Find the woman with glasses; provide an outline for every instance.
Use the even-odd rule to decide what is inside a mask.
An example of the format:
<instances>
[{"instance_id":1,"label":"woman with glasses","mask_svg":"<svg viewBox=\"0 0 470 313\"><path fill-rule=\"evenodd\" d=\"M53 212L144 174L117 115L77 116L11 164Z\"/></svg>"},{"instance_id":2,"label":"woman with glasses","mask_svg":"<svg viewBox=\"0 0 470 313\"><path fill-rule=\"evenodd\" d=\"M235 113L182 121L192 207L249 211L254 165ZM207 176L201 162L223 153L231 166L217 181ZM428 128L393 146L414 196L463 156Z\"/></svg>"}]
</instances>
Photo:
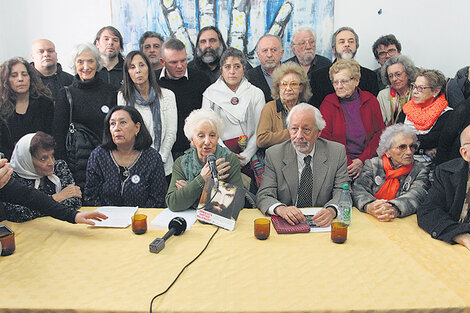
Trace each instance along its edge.
<instances>
[{"instance_id":1,"label":"woman with glasses","mask_svg":"<svg viewBox=\"0 0 470 313\"><path fill-rule=\"evenodd\" d=\"M361 76L359 63L351 59L342 59L336 61L331 67L329 71L329 76L335 90L335 93L328 95L323 101L320 107L320 110L326 122L326 126L321 133L321 137L333 141L341 143L345 146L348 160L348 173L351 179L356 179L359 175L365 161L375 156L376 150L379 142L379 138L384 126L382 115L379 104L376 97L367 91L362 91L358 86Z\"/></svg>"},{"instance_id":2,"label":"woman with glasses","mask_svg":"<svg viewBox=\"0 0 470 313\"><path fill-rule=\"evenodd\" d=\"M265 104L265 100L263 92L248 81L244 75L247 62L243 52L237 49L228 47L222 55L220 60L221 74L217 81L207 88L203 95L202 108L213 109L223 120L225 127L223 132L219 133L219 145L226 147L238 156L242 169L242 173L244 173L253 179L254 175L250 162L255 155L258 149L256 142L256 132L262 110Z\"/></svg>"},{"instance_id":3,"label":"woman with glasses","mask_svg":"<svg viewBox=\"0 0 470 313\"><path fill-rule=\"evenodd\" d=\"M452 108L450 108L444 94L445 90L446 82L445 76L439 71L435 70L419 70L415 82L411 85L413 94L413 98L403 106L403 110L398 117L398 122L408 125L416 130L420 144L415 154L419 155L418 160L423 161L433 161L436 155L440 134L445 125L446 120L450 115Z\"/></svg>"},{"instance_id":4,"label":"woman with glasses","mask_svg":"<svg viewBox=\"0 0 470 313\"><path fill-rule=\"evenodd\" d=\"M360 175L352 186L352 193L354 204L361 211L372 215L382 222L392 221L397 217L404 217L416 213L417 208L423 201L427 193L426 191L429 187L429 169L424 163L414 162L413 156L418 146L417 132L410 127L402 124L396 124L386 128L381 136L377 151L378 157L367 160Z\"/></svg>"},{"instance_id":5,"label":"woman with glasses","mask_svg":"<svg viewBox=\"0 0 470 313\"><path fill-rule=\"evenodd\" d=\"M402 55L398 55L387 60L384 64L381 69L382 82L389 87L380 91L377 97L382 112L384 124L387 125L392 125L397 122L397 118L402 109L403 105L407 102L411 100L412 96L411 84L415 79L417 70L412 61L407 57Z\"/></svg>"},{"instance_id":6,"label":"woman with glasses","mask_svg":"<svg viewBox=\"0 0 470 313\"><path fill-rule=\"evenodd\" d=\"M272 96L274 100L267 103L262 110L257 132L257 144L259 148L268 148L273 145L277 144L289 139L289 132L286 125L286 118L291 109L300 102L307 102L312 95L308 78L304 70L296 63L292 62L288 62L275 69L272 75L273 81Z\"/></svg>"}]
</instances>

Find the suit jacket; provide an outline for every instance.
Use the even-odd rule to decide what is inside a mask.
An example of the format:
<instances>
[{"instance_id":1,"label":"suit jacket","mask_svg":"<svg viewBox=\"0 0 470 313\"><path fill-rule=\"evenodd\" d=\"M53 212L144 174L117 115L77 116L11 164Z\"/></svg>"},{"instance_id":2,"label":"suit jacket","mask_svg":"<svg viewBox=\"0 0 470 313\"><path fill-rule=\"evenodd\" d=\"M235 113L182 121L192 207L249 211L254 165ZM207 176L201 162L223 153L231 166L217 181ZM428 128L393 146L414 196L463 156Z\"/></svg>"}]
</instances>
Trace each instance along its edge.
<instances>
[{"instance_id":1,"label":"suit jacket","mask_svg":"<svg viewBox=\"0 0 470 313\"><path fill-rule=\"evenodd\" d=\"M443 163L436 168L434 175L434 182L428 193L428 196L422 205L418 207L417 214L417 218L419 226L431 235L433 238L445 241L454 245L453 237L465 233L470 233L470 224L466 223L458 223L466 194L466 189L468 174L468 163L461 158Z\"/></svg>"},{"instance_id":2,"label":"suit jacket","mask_svg":"<svg viewBox=\"0 0 470 313\"><path fill-rule=\"evenodd\" d=\"M295 205L299 186L299 180L297 155L292 145L290 139L266 150L265 165L265 170L263 174L263 178L257 196L257 207L265 214L272 205L280 202L288 206ZM344 146L340 144L320 138L315 142L315 150L313 158L313 181L312 202L314 207L324 207L328 205L338 203L343 183L348 183L349 179L347 171L347 160Z\"/></svg>"},{"instance_id":3,"label":"suit jacket","mask_svg":"<svg viewBox=\"0 0 470 313\"><path fill-rule=\"evenodd\" d=\"M311 104L318 108L319 108L326 96L330 94L335 92L334 88L329 77L329 71L331 66L324 68L322 68L312 73L310 77L310 81L311 89L313 94L309 102ZM377 77L376 73L369 69L361 66L360 69L361 76L360 81L358 86L361 90L370 92L375 96L377 96L379 89L378 84Z\"/></svg>"},{"instance_id":4,"label":"suit jacket","mask_svg":"<svg viewBox=\"0 0 470 313\"><path fill-rule=\"evenodd\" d=\"M263 91L265 97L265 101L268 102L273 100L273 99L271 95L271 89L266 81L262 70L261 65L247 71L246 76L249 82Z\"/></svg>"}]
</instances>

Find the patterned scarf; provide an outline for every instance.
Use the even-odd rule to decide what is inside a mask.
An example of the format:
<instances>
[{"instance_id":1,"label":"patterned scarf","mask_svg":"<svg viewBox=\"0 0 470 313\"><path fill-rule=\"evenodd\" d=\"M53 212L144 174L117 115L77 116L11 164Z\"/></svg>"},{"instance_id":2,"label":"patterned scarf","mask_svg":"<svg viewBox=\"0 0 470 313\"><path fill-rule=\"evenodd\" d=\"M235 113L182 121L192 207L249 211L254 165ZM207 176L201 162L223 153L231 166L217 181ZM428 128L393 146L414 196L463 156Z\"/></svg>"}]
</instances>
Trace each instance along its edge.
<instances>
[{"instance_id":1,"label":"patterned scarf","mask_svg":"<svg viewBox=\"0 0 470 313\"><path fill-rule=\"evenodd\" d=\"M432 97L423 103L418 104L414 102L414 98L408 102L403 106L403 111L406 115L408 120L414 123L414 127L418 130L426 130L432 127L438 118L444 110L448 105L448 103L445 98L444 94L443 94L436 99Z\"/></svg>"},{"instance_id":2,"label":"patterned scarf","mask_svg":"<svg viewBox=\"0 0 470 313\"><path fill-rule=\"evenodd\" d=\"M382 158L384 168L386 175L385 177L386 181L374 196L377 199L393 200L396 196L399 189L400 184L398 178L403 176L409 174L413 167L413 163L407 166L402 166L394 170L388 157L384 154Z\"/></svg>"},{"instance_id":3,"label":"patterned scarf","mask_svg":"<svg viewBox=\"0 0 470 313\"><path fill-rule=\"evenodd\" d=\"M187 181L189 184L196 177L199 175L204 165L200 160L197 153L197 148L191 148L183 155L181 165ZM226 148L219 145L217 145L216 151L215 155L216 159L223 158L227 161L232 152Z\"/></svg>"},{"instance_id":4,"label":"patterned scarf","mask_svg":"<svg viewBox=\"0 0 470 313\"><path fill-rule=\"evenodd\" d=\"M159 100L153 88L150 87L148 99L146 100L142 97L137 89L134 90L134 96L135 101L129 101L129 105L133 107L135 106L135 103L144 106L149 106L151 110L152 114L153 121L154 143L154 147L156 151L160 150L162 127L160 109L160 105Z\"/></svg>"}]
</instances>

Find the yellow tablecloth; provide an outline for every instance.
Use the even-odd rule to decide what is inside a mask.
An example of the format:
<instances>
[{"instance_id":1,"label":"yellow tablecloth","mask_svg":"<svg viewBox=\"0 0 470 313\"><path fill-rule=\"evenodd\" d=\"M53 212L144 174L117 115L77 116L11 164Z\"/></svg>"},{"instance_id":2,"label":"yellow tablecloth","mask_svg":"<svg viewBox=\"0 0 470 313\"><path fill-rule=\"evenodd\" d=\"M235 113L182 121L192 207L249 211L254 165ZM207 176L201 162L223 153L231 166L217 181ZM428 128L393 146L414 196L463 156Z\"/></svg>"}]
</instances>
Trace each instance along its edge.
<instances>
[{"instance_id":1,"label":"yellow tablecloth","mask_svg":"<svg viewBox=\"0 0 470 313\"><path fill-rule=\"evenodd\" d=\"M168 293L157 299L154 305L154 312L392 312L400 311L421 312L470 312L470 252L461 246L452 246L433 239L418 227L414 216L388 223L381 223L367 215L354 210L346 244L338 245L331 242L329 233L278 235L272 227L270 239L261 242L253 237L253 219L263 216L259 211L245 209L241 213L234 232L220 229L203 255L185 271ZM47 217L20 224L5 222L16 234L16 253L7 257L0 257L0 312L22 311L33 312L148 312L151 298L166 289L184 265L194 258L202 249L216 227L196 223L191 230L178 237L173 236L167 241L165 249L158 254L149 253L148 245L154 238L164 236L164 231L150 230L144 235L134 235L130 229L90 228L84 225L74 225ZM152 219L162 210L138 209Z\"/></svg>"}]
</instances>

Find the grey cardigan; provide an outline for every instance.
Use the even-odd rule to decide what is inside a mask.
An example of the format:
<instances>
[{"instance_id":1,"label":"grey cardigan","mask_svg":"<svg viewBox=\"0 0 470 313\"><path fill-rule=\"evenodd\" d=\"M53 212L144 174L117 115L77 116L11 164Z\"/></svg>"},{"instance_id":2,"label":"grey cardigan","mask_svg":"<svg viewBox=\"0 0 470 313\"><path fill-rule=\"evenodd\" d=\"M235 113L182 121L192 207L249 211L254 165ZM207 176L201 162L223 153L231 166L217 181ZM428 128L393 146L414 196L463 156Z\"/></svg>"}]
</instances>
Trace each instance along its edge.
<instances>
[{"instance_id":1,"label":"grey cardigan","mask_svg":"<svg viewBox=\"0 0 470 313\"><path fill-rule=\"evenodd\" d=\"M429 187L429 169L425 164L415 161L412 170L406 177L404 176L399 179L400 185L396 198L388 201L398 209L398 217L404 217L416 213L417 208L424 200L427 194L427 190ZM354 205L361 211L366 212L366 205L376 200L375 195L385 181L385 171L383 167L383 163L382 158L374 157L374 158L366 160L361 173L352 186L352 193Z\"/></svg>"}]
</instances>

